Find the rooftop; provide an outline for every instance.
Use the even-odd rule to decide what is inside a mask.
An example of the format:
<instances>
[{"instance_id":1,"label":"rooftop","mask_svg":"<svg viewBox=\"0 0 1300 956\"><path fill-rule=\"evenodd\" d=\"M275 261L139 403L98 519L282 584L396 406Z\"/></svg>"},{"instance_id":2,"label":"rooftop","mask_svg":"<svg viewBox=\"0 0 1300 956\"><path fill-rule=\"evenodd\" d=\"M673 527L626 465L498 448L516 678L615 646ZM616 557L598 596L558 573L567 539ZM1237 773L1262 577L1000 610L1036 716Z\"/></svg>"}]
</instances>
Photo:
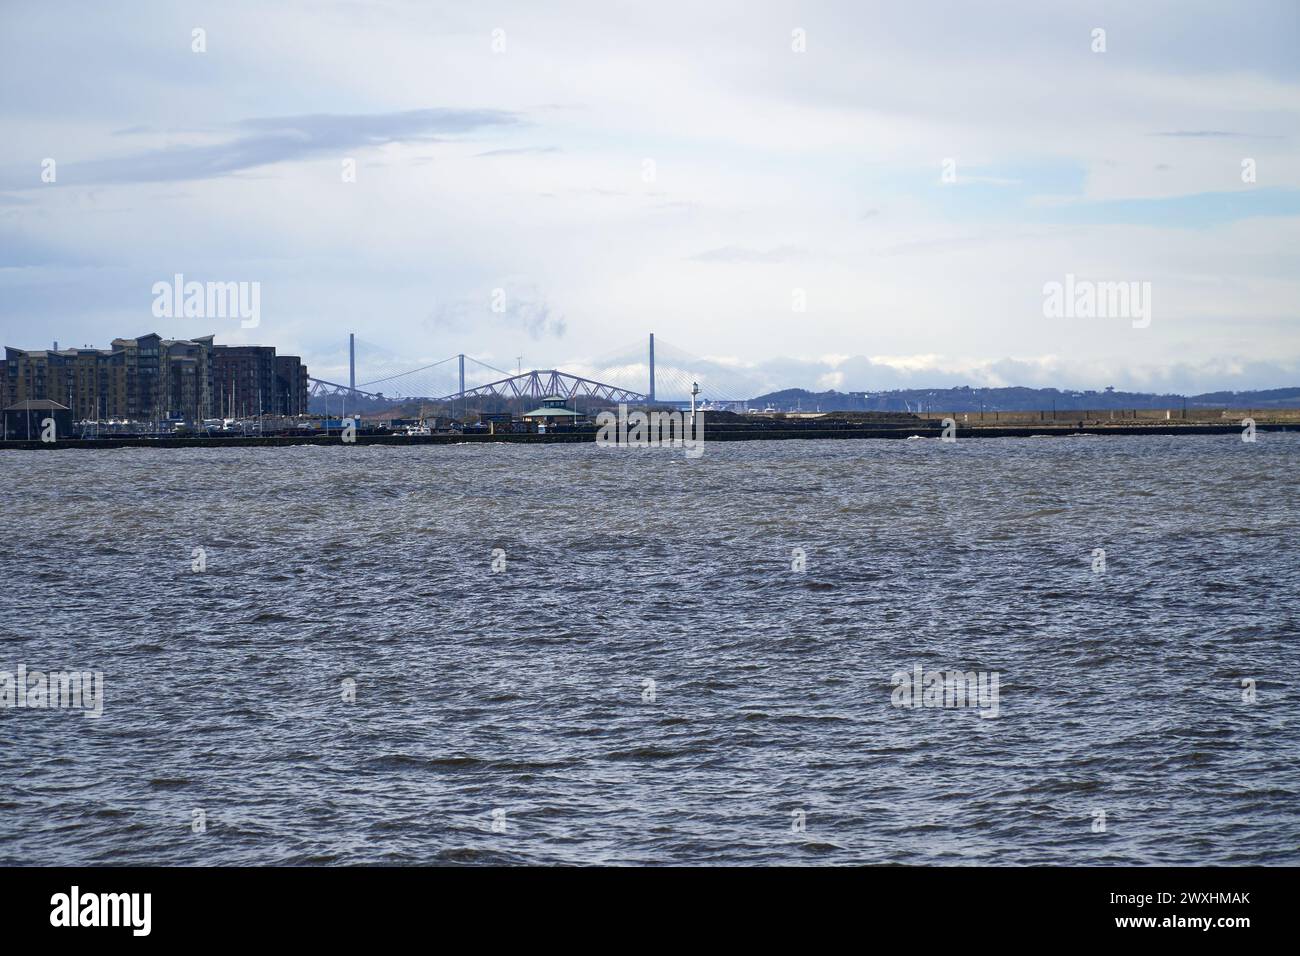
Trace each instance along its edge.
<instances>
[{"instance_id":1,"label":"rooftop","mask_svg":"<svg viewBox=\"0 0 1300 956\"><path fill-rule=\"evenodd\" d=\"M543 417L582 417L581 413L568 408L545 405L525 413L520 418Z\"/></svg>"},{"instance_id":2,"label":"rooftop","mask_svg":"<svg viewBox=\"0 0 1300 956\"><path fill-rule=\"evenodd\" d=\"M17 403L4 409L5 412L18 411L69 411L68 407L53 401L47 400L33 400L29 399Z\"/></svg>"}]
</instances>

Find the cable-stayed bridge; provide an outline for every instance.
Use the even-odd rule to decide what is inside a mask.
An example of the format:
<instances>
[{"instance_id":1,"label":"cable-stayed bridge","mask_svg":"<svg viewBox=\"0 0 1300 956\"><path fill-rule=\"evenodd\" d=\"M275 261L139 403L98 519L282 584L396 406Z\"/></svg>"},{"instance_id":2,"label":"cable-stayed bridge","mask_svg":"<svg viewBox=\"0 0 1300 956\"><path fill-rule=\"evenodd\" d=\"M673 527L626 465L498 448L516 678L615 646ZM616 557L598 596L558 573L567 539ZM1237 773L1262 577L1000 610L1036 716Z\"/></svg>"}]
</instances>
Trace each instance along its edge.
<instances>
[{"instance_id":1,"label":"cable-stayed bridge","mask_svg":"<svg viewBox=\"0 0 1300 956\"><path fill-rule=\"evenodd\" d=\"M697 383L700 401L717 404L741 403L761 390L762 385L751 372L694 356L651 335L646 343L620 349L596 359L571 363L569 369L522 369L522 355L514 373L462 353L411 368L410 361L379 345L349 337L349 384L311 378L311 396L337 396L376 400L408 401L415 399L451 403L481 399L539 399L554 394L568 399L587 397L611 403L686 403Z\"/></svg>"}]
</instances>

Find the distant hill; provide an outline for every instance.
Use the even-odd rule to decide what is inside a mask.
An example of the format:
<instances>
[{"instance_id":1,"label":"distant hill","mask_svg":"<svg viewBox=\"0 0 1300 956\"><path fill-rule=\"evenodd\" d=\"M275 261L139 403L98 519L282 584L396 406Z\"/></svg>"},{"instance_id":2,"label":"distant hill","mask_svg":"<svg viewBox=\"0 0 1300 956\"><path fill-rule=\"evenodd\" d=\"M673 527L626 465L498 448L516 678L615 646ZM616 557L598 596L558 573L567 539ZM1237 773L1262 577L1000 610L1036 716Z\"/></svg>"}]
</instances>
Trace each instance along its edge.
<instances>
[{"instance_id":1,"label":"distant hill","mask_svg":"<svg viewBox=\"0 0 1300 956\"><path fill-rule=\"evenodd\" d=\"M844 411L939 412L1068 410L1137 409L1181 409L1185 401L1188 408L1224 407L1239 408L1300 408L1300 387L1237 392L1216 392L1190 396L1116 391L1066 391L1049 388L1038 389L1021 387L987 388L960 387L947 389L913 389L873 392L814 392L803 389L787 389L755 397L749 404L761 408L771 405L782 411Z\"/></svg>"}]
</instances>

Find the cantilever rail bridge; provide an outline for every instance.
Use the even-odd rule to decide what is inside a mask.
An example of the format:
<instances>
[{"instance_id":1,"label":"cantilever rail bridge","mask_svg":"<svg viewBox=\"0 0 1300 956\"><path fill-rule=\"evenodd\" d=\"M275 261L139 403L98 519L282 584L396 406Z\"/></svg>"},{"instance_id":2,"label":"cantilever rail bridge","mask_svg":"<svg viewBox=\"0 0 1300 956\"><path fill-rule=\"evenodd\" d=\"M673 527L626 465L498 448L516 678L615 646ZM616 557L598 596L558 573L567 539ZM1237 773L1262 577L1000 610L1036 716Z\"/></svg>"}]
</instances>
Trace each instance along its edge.
<instances>
[{"instance_id":1,"label":"cantilever rail bridge","mask_svg":"<svg viewBox=\"0 0 1300 956\"><path fill-rule=\"evenodd\" d=\"M614 403L687 402L693 383L699 382L701 398L715 402L738 402L757 392L757 384L743 373L695 356L660 342L657 362L654 334L650 335L648 349L638 344L595 362L583 374L554 368L526 370L511 373L462 353L412 369L402 367L400 358L382 347L357 342L354 335L349 337L349 385L312 377L310 390L311 396L350 397L373 400L416 399L444 402L491 398L537 400L553 394L568 399L590 397ZM357 346L362 348L368 374L357 382Z\"/></svg>"}]
</instances>

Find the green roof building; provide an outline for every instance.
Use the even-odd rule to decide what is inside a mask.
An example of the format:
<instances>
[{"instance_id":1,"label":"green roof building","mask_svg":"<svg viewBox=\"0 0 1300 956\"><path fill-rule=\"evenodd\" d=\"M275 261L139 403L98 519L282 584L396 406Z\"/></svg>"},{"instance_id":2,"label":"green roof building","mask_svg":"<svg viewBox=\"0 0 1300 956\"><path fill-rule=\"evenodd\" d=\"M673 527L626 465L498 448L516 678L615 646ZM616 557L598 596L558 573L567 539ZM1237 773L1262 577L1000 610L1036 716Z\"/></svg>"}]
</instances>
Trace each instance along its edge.
<instances>
[{"instance_id":1,"label":"green roof building","mask_svg":"<svg viewBox=\"0 0 1300 956\"><path fill-rule=\"evenodd\" d=\"M585 417L580 413L565 406L565 399L560 396L551 395L543 398L541 406L531 411L525 413L520 417L525 420L536 420L560 422L572 422Z\"/></svg>"}]
</instances>

